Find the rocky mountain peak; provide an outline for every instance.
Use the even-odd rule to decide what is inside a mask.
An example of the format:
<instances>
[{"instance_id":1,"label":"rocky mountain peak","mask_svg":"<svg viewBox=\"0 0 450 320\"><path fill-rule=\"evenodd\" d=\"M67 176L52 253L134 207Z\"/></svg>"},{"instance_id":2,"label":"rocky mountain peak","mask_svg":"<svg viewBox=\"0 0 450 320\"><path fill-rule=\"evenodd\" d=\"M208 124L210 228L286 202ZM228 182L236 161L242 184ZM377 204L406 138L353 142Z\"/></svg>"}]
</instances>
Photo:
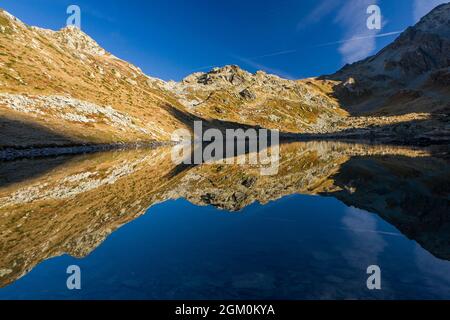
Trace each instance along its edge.
<instances>
[{"instance_id":1,"label":"rocky mountain peak","mask_svg":"<svg viewBox=\"0 0 450 320\"><path fill-rule=\"evenodd\" d=\"M16 33L20 29L25 27L25 24L17 18L12 15L6 11L2 9L0 9L0 33L7 34Z\"/></svg>"},{"instance_id":2,"label":"rocky mountain peak","mask_svg":"<svg viewBox=\"0 0 450 320\"><path fill-rule=\"evenodd\" d=\"M450 38L450 1L449 3L440 5L434 9L428 14L422 18L419 22L414 28L423 32L431 33L436 34L442 37Z\"/></svg>"},{"instance_id":3,"label":"rocky mountain peak","mask_svg":"<svg viewBox=\"0 0 450 320\"><path fill-rule=\"evenodd\" d=\"M103 55L106 53L104 49L101 48L99 44L76 26L67 26L59 31L54 33L55 38L62 44L74 50L78 50L88 54L95 55Z\"/></svg>"},{"instance_id":4,"label":"rocky mountain peak","mask_svg":"<svg viewBox=\"0 0 450 320\"><path fill-rule=\"evenodd\" d=\"M212 84L221 85L239 85L247 80L252 77L252 74L246 71L242 70L239 66L235 65L227 65L223 67L217 67L208 72L198 72L188 76L182 82L185 84L191 84L214 85Z\"/></svg>"}]
</instances>

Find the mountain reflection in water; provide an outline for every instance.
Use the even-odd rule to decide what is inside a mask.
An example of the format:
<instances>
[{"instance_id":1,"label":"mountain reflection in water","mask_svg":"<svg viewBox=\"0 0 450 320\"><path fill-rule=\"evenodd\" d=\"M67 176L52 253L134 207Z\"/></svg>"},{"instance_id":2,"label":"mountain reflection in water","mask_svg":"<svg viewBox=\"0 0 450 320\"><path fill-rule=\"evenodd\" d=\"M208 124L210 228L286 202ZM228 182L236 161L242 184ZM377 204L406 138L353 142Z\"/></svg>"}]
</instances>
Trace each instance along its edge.
<instances>
[{"instance_id":1,"label":"mountain reflection in water","mask_svg":"<svg viewBox=\"0 0 450 320\"><path fill-rule=\"evenodd\" d=\"M169 147L39 159L27 159L0 163L0 288L0 299L15 297L30 298L73 298L77 296L95 298L287 298L450 298L450 179L448 146L408 147L321 141L317 142L294 142L281 145L278 175L260 176L260 167L253 165L206 164L181 168L173 164ZM71 264L79 264L95 290L90 290L88 281L80 294L65 290L65 268ZM384 290L378 293L366 289L366 267L378 263L383 271Z\"/></svg>"}]
</instances>

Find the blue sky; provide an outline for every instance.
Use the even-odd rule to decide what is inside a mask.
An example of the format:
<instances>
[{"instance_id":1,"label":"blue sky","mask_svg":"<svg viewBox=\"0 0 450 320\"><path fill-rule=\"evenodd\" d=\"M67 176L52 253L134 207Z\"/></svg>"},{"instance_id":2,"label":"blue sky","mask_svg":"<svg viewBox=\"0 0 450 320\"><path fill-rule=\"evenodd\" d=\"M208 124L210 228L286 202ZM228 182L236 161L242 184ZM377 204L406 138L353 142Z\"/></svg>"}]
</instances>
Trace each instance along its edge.
<instances>
[{"instance_id":1,"label":"blue sky","mask_svg":"<svg viewBox=\"0 0 450 320\"><path fill-rule=\"evenodd\" d=\"M0 6L28 24L56 30L64 27L67 18L66 9L71 3L80 6L82 15L82 29L111 53L138 66L147 74L167 80L179 80L195 71L206 71L215 66L236 64L252 72L260 69L289 78L302 78L335 72L346 63L371 55L395 39L396 33L415 23L419 17L438 4L449 0L275 0L271 1L239 0L216 1L210 0L162 0L158 1L118 0L0 0ZM381 30L370 30L366 27L367 7L377 3L383 16ZM360 40L346 41L355 37Z\"/></svg>"}]
</instances>

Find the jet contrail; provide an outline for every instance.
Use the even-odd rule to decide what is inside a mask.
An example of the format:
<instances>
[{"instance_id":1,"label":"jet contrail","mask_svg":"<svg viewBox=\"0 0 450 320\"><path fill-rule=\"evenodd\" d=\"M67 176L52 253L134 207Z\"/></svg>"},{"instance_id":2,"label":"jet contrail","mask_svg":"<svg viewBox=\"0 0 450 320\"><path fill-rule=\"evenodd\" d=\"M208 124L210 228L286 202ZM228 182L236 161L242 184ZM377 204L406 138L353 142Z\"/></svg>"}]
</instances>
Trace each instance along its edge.
<instances>
[{"instance_id":1,"label":"jet contrail","mask_svg":"<svg viewBox=\"0 0 450 320\"><path fill-rule=\"evenodd\" d=\"M328 46L332 45L345 43L348 42L361 40L375 38L385 37L399 34L403 32L404 31L393 31L393 32L378 34L374 35L364 36L354 37L349 39L338 41L330 42L316 45L313 47L319 47Z\"/></svg>"},{"instance_id":2,"label":"jet contrail","mask_svg":"<svg viewBox=\"0 0 450 320\"><path fill-rule=\"evenodd\" d=\"M380 34L364 36L354 37L350 39L348 39L337 41L319 44L308 47L309 48L314 48L327 46L349 42L373 38L378 38L390 36L399 34L403 32L404 31L395 31L391 32L385 33ZM298 52L305 49L290 49L292 50L287 50L275 52L267 54L256 56L249 58L250 59L257 59L261 58L277 56L279 55L292 54Z\"/></svg>"},{"instance_id":3,"label":"jet contrail","mask_svg":"<svg viewBox=\"0 0 450 320\"><path fill-rule=\"evenodd\" d=\"M190 72L194 72L210 69L212 69L216 67L215 65L211 65L209 66L205 66L196 68L191 70Z\"/></svg>"},{"instance_id":4,"label":"jet contrail","mask_svg":"<svg viewBox=\"0 0 450 320\"><path fill-rule=\"evenodd\" d=\"M348 39L337 41L319 44L307 47L305 48L312 48L323 47L328 46L345 43L347 42L356 41L373 38L378 38L396 35L401 33L404 31L394 31L392 32L384 33L380 34L364 36L359 36ZM280 51L275 52L257 56L244 59L249 61L262 58L271 57L282 55L291 54L298 52L305 49L295 49ZM210 69L215 66L204 66L206 67L197 68L191 71L200 71L206 69ZM244 58L240 58L238 59L243 60Z\"/></svg>"}]
</instances>

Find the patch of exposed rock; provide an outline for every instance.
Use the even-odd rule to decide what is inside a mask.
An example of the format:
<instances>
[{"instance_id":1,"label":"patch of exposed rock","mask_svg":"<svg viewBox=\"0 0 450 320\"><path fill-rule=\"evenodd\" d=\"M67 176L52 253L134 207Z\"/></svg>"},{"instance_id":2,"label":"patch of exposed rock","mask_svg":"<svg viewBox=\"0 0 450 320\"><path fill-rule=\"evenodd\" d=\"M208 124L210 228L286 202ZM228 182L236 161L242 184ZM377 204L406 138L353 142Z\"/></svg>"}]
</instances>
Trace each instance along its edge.
<instances>
[{"instance_id":1,"label":"patch of exposed rock","mask_svg":"<svg viewBox=\"0 0 450 320\"><path fill-rule=\"evenodd\" d=\"M52 115L58 118L66 120L70 122L87 123L93 123L103 121L112 126L116 127L121 130L131 130L140 131L144 133L149 133L146 129L138 127L133 123L133 119L127 115L117 111L110 106L99 106L95 104L65 96L29 96L17 94L12 94L0 93L0 105L4 105L9 108L15 111L37 115L43 115L48 114L50 109Z\"/></svg>"}]
</instances>

